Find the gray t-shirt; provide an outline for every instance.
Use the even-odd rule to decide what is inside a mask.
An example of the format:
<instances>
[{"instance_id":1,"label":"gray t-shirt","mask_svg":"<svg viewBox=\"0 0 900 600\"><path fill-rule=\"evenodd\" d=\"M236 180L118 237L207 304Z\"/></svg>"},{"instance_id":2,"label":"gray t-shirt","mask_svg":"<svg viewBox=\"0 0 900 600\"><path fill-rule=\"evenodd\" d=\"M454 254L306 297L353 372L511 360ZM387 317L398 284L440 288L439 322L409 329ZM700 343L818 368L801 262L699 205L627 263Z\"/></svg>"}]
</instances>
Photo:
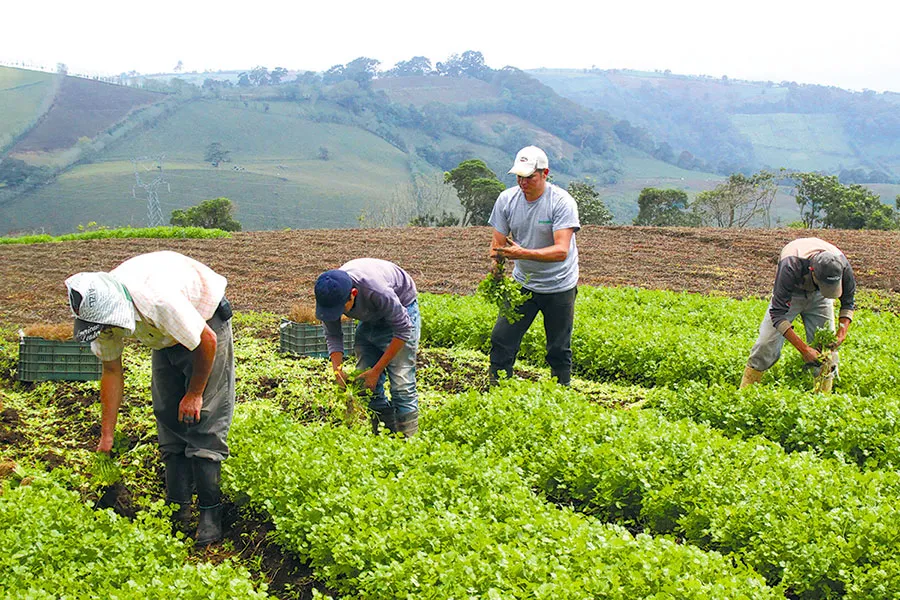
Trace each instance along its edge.
<instances>
[{"instance_id":1,"label":"gray t-shirt","mask_svg":"<svg viewBox=\"0 0 900 600\"><path fill-rule=\"evenodd\" d=\"M571 228L578 232L580 224L576 202L568 192L553 184L547 183L543 195L530 203L518 186L506 190L500 194L494 206L488 223L503 235L511 235L513 240L525 249L538 249L554 245L553 233L557 230ZM539 293L556 293L570 290L577 285L579 274L577 245L573 234L567 258L558 262L545 262L516 259L513 277L528 290Z\"/></svg>"},{"instance_id":2,"label":"gray t-shirt","mask_svg":"<svg viewBox=\"0 0 900 600\"><path fill-rule=\"evenodd\" d=\"M393 336L407 341L411 339L414 327L405 308L418 298L414 281L402 268L389 261L372 258L358 258L346 263L339 268L348 273L358 293L352 309L344 314L363 322L378 323L393 329ZM343 352L343 335L340 320L323 322L328 353Z\"/></svg>"}]
</instances>

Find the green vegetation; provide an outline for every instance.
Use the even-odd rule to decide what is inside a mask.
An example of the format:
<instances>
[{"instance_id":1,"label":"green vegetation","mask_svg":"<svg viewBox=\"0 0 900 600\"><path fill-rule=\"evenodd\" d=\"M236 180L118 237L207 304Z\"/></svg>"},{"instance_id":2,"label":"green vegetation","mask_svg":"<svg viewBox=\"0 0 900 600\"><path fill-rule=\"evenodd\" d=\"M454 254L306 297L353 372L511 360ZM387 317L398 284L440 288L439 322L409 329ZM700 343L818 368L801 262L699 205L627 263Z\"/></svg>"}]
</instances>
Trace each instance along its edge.
<instances>
[{"instance_id":1,"label":"green vegetation","mask_svg":"<svg viewBox=\"0 0 900 600\"><path fill-rule=\"evenodd\" d=\"M0 153L4 152L15 140L30 128L49 107L57 90L58 77L52 74L0 66L0 106L2 106L2 118L0 118Z\"/></svg>"},{"instance_id":2,"label":"green vegetation","mask_svg":"<svg viewBox=\"0 0 900 600\"><path fill-rule=\"evenodd\" d=\"M160 239L183 238L210 239L215 238L230 237L230 232L212 228L181 226L162 226L149 228L134 228L130 227L110 229L104 227L92 228L75 233L56 236L46 234L9 237L0 237L0 244L20 244L51 243L78 240L136 238L156 238Z\"/></svg>"},{"instance_id":3,"label":"green vegetation","mask_svg":"<svg viewBox=\"0 0 900 600\"><path fill-rule=\"evenodd\" d=\"M198 205L184 210L176 210L172 212L170 224L177 227L196 227L228 231L241 231L241 224L233 218L233 203L227 198L221 197L204 201Z\"/></svg>"},{"instance_id":4,"label":"green vegetation","mask_svg":"<svg viewBox=\"0 0 900 600\"><path fill-rule=\"evenodd\" d=\"M221 564L187 562L188 546L170 535L171 524L162 514L162 501L143 513L133 522L110 511L95 511L81 502L77 494L66 489L67 481L60 483L42 473L17 472L3 483L0 506L0 594L12 598L56 598L97 597L126 599L165 598L206 599L211 597L234 598L268 598L264 587L252 583L246 570L228 561ZM64 477L63 473L53 472L57 479Z\"/></svg>"}]
</instances>

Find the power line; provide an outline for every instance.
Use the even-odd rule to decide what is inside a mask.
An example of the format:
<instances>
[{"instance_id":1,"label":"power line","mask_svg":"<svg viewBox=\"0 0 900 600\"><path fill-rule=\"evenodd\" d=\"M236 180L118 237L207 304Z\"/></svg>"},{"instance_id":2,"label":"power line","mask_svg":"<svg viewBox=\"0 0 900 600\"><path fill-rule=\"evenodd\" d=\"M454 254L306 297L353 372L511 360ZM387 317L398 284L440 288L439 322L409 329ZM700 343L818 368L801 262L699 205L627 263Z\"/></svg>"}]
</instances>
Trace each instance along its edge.
<instances>
[{"instance_id":1,"label":"power line","mask_svg":"<svg viewBox=\"0 0 900 600\"><path fill-rule=\"evenodd\" d=\"M171 192L169 185L162 177L162 160L166 155L162 154L155 157L142 157L132 158L132 160L136 182L132 190L133 195L137 200L136 190L139 186L146 191L147 195L148 225L151 227L163 226L163 220L159 202L158 188L164 184L166 185L167 191ZM139 163L151 161L156 163L155 171L156 175L154 179L147 183L143 182L139 170ZM150 167L142 167L144 171L148 172L152 170Z\"/></svg>"}]
</instances>

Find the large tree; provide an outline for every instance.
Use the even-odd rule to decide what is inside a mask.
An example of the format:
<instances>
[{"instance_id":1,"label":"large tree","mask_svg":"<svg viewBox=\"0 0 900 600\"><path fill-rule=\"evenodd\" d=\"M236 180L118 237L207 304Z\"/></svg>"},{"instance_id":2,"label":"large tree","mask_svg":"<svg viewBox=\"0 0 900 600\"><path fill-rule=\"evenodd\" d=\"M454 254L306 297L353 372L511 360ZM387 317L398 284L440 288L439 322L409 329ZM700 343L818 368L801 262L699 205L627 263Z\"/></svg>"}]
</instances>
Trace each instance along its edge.
<instances>
[{"instance_id":1,"label":"large tree","mask_svg":"<svg viewBox=\"0 0 900 600\"><path fill-rule=\"evenodd\" d=\"M464 226L471 225L486 225L495 202L500 193L505 189L504 185L481 159L471 159L461 162L456 168L444 174L444 182L453 186L457 193L464 211L460 224Z\"/></svg>"},{"instance_id":2,"label":"large tree","mask_svg":"<svg viewBox=\"0 0 900 600\"><path fill-rule=\"evenodd\" d=\"M174 226L185 227L198 227L214 229L220 229L226 231L241 231L241 224L233 218L233 211L234 207L230 199L223 197L202 201L199 205L182 210L177 209L172 212L170 224Z\"/></svg>"},{"instance_id":3,"label":"large tree","mask_svg":"<svg viewBox=\"0 0 900 600\"><path fill-rule=\"evenodd\" d=\"M770 210L777 191L777 181L773 172L761 171L749 177L739 173L730 175L727 181L711 190L701 192L694 201L693 208L700 218L702 224L721 228L742 228L757 224L770 226Z\"/></svg>"},{"instance_id":4,"label":"large tree","mask_svg":"<svg viewBox=\"0 0 900 600\"><path fill-rule=\"evenodd\" d=\"M613 216L600 197L600 193L595 190L593 183L589 181L580 182L572 181L566 189L575 200L578 207L579 217L581 224L585 225L589 224L606 226L612 224Z\"/></svg>"},{"instance_id":5,"label":"large tree","mask_svg":"<svg viewBox=\"0 0 900 600\"><path fill-rule=\"evenodd\" d=\"M796 180L795 197L800 208L802 221L810 228L817 227L851 229L872 229L889 230L898 228L898 214L893 208L881 202L879 196L863 186L856 184L846 186L841 184L836 176L827 176L814 173L798 173L793 176Z\"/></svg>"},{"instance_id":6,"label":"large tree","mask_svg":"<svg viewBox=\"0 0 900 600\"><path fill-rule=\"evenodd\" d=\"M698 216L688 211L689 203L687 194L683 190L673 189L644 188L640 193L638 200L639 210L638 216L633 221L634 225L645 226L697 226L699 222Z\"/></svg>"},{"instance_id":7,"label":"large tree","mask_svg":"<svg viewBox=\"0 0 900 600\"><path fill-rule=\"evenodd\" d=\"M204 157L204 161L209 162L215 167L218 167L220 163L227 162L231 159L229 158L230 150L225 150L220 142L212 142L206 148Z\"/></svg>"}]
</instances>

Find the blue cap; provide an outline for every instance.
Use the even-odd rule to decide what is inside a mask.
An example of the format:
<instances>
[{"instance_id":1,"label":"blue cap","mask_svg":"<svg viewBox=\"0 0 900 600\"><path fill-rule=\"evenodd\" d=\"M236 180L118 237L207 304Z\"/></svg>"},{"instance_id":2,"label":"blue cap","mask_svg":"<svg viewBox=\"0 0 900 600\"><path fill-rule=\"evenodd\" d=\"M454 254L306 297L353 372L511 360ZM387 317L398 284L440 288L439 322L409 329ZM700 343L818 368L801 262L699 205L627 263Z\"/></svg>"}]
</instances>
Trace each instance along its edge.
<instances>
[{"instance_id":1,"label":"blue cap","mask_svg":"<svg viewBox=\"0 0 900 600\"><path fill-rule=\"evenodd\" d=\"M353 283L348 273L339 269L323 272L318 278L315 285L316 309L316 317L322 321L333 321L338 320L342 317L345 305L349 299Z\"/></svg>"}]
</instances>

